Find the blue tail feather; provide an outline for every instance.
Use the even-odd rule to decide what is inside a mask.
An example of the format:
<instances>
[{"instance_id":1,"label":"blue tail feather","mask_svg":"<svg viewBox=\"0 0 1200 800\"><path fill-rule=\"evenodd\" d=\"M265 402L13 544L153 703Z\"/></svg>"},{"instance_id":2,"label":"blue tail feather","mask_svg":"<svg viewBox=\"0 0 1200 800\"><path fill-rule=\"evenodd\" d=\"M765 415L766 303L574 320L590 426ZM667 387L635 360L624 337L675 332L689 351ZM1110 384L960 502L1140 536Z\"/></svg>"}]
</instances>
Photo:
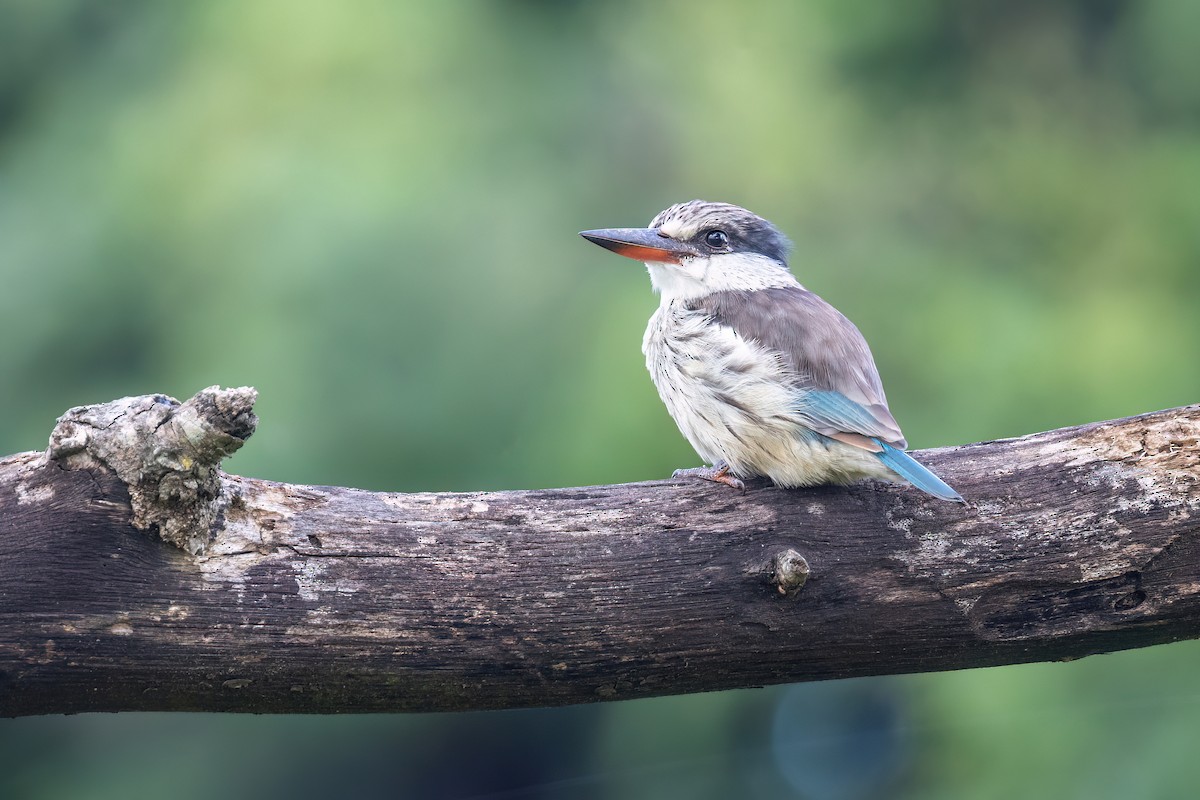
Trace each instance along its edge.
<instances>
[{"instance_id":1,"label":"blue tail feather","mask_svg":"<svg viewBox=\"0 0 1200 800\"><path fill-rule=\"evenodd\" d=\"M962 496L937 476L906 453L877 439L873 440L882 447L882 451L876 454L883 464L922 491L944 500L965 503Z\"/></svg>"}]
</instances>

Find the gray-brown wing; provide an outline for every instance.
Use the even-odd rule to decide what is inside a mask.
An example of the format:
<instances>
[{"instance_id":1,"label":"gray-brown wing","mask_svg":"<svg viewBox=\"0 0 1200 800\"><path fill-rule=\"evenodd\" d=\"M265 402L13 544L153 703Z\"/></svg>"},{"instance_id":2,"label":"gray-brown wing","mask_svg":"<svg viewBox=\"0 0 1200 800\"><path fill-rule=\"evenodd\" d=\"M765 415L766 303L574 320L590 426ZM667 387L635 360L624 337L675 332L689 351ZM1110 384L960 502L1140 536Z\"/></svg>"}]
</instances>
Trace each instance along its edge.
<instances>
[{"instance_id":1,"label":"gray-brown wing","mask_svg":"<svg viewBox=\"0 0 1200 800\"><path fill-rule=\"evenodd\" d=\"M898 424L890 412L879 375L867 343L853 323L820 297L797 286L750 291L720 292L689 302L689 308L705 310L716 322L730 327L743 338L778 352L794 373L801 400L799 410L818 431L827 435L852 434L878 438L902 450L907 446ZM835 397L823 397L824 392L836 393L851 402L843 403Z\"/></svg>"}]
</instances>

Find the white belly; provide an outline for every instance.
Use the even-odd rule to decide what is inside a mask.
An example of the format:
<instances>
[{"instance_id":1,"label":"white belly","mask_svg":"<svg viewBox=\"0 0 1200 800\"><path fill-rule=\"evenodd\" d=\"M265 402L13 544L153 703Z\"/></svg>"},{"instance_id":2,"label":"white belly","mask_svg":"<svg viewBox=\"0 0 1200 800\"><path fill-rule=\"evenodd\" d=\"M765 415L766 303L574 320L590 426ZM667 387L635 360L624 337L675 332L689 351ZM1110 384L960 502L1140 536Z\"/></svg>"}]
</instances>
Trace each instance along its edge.
<instances>
[{"instance_id":1,"label":"white belly","mask_svg":"<svg viewBox=\"0 0 1200 800\"><path fill-rule=\"evenodd\" d=\"M662 306L651 319L642 345L651 377L672 418L699 455L710 464L724 460L738 477L767 476L781 486L802 486L855 480L864 477L896 478L873 454L816 433L800 424L793 412L796 391L782 362L755 342L744 341L728 327L712 324L702 312L691 312L672 304Z\"/></svg>"}]
</instances>

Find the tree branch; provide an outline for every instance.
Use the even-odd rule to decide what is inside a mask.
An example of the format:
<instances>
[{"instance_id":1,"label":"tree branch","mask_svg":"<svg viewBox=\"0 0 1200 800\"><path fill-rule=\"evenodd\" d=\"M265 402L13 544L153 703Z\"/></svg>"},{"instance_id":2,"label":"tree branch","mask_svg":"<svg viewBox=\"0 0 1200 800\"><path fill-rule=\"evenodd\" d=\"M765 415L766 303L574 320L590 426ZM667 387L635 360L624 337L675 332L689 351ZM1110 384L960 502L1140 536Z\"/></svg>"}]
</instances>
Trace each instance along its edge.
<instances>
[{"instance_id":1,"label":"tree branch","mask_svg":"<svg viewBox=\"0 0 1200 800\"><path fill-rule=\"evenodd\" d=\"M48 451L0 459L0 713L7 716L101 710L184 710L282 712L424 711L567 704L850 676L939 670L1074 657L1200 636L1200 406L920 454L970 501L968 507L934 501L909 487L871 483L786 491L755 482L746 495L704 482L678 481L535 491L453 494L392 494L283 484L227 475L217 465L252 433L254 390L213 388L183 404L157 395L72 410L59 421Z\"/></svg>"}]
</instances>

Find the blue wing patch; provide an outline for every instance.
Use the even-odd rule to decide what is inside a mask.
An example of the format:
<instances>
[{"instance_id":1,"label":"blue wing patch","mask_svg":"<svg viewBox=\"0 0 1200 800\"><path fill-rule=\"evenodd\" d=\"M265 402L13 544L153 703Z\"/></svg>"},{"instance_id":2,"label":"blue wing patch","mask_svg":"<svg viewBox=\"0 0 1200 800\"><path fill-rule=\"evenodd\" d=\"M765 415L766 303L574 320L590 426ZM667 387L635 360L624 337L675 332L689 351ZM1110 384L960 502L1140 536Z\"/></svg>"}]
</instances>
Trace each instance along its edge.
<instances>
[{"instance_id":1,"label":"blue wing patch","mask_svg":"<svg viewBox=\"0 0 1200 800\"><path fill-rule=\"evenodd\" d=\"M888 435L888 431L868 408L851 400L839 392L830 390L805 390L798 394L795 410L803 423L814 430L827 435L831 433L855 433L870 437L883 437Z\"/></svg>"},{"instance_id":2,"label":"blue wing patch","mask_svg":"<svg viewBox=\"0 0 1200 800\"><path fill-rule=\"evenodd\" d=\"M837 392L829 390L806 390L798 395L795 411L805 425L821 434L835 438L845 434L852 434L862 437L862 446L870 450L869 441L881 448L875 454L884 465L901 477L926 493L948 501L965 502L959 493L902 450L882 439L886 429L869 409ZM853 445L858 441L848 440Z\"/></svg>"}]
</instances>

